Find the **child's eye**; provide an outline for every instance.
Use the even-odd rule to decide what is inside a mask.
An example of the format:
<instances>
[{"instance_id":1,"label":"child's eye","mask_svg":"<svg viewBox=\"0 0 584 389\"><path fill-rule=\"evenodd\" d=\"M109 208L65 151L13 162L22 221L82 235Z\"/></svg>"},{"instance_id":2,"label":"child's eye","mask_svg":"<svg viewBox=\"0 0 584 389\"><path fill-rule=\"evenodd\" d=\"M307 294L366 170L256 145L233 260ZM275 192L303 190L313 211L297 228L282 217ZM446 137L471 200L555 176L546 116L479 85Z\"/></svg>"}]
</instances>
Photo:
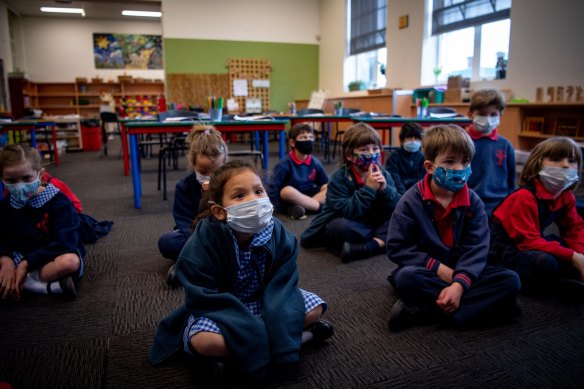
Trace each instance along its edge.
<instances>
[{"instance_id":1,"label":"child's eye","mask_svg":"<svg viewBox=\"0 0 584 389\"><path fill-rule=\"evenodd\" d=\"M264 193L264 189L262 188L260 189L256 189L255 194L258 195L262 194Z\"/></svg>"},{"instance_id":2,"label":"child's eye","mask_svg":"<svg viewBox=\"0 0 584 389\"><path fill-rule=\"evenodd\" d=\"M575 158L571 158L567 161L571 164L577 163L577 160Z\"/></svg>"},{"instance_id":3,"label":"child's eye","mask_svg":"<svg viewBox=\"0 0 584 389\"><path fill-rule=\"evenodd\" d=\"M237 199L241 199L245 197L244 196L242 193L239 193L235 194L233 198Z\"/></svg>"}]
</instances>

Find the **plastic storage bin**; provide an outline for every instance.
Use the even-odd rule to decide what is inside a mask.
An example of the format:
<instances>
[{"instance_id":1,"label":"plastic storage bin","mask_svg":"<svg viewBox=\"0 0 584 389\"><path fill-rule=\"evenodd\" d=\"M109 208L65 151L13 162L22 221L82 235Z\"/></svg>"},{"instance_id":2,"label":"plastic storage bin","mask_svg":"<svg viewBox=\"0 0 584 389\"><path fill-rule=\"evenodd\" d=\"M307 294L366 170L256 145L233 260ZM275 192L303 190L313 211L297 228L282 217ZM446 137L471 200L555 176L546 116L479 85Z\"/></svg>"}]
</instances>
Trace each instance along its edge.
<instances>
[{"instance_id":1,"label":"plastic storage bin","mask_svg":"<svg viewBox=\"0 0 584 389\"><path fill-rule=\"evenodd\" d=\"M82 140L83 147L84 151L97 151L101 150L102 141L101 130L100 124L98 120L85 120L81 122Z\"/></svg>"},{"instance_id":2,"label":"plastic storage bin","mask_svg":"<svg viewBox=\"0 0 584 389\"><path fill-rule=\"evenodd\" d=\"M418 98L420 99L427 98L429 103L444 103L444 92L440 90L433 88L420 88L414 90L412 97L414 104Z\"/></svg>"}]
</instances>

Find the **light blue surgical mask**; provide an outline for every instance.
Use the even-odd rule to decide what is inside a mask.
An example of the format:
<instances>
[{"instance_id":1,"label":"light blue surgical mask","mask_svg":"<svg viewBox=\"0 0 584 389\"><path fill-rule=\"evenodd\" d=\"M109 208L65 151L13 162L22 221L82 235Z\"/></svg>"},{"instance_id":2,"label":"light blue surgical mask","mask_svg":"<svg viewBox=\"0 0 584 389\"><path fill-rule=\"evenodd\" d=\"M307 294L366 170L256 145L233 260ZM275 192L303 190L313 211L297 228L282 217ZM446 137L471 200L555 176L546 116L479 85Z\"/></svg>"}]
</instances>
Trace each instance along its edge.
<instances>
[{"instance_id":1,"label":"light blue surgical mask","mask_svg":"<svg viewBox=\"0 0 584 389\"><path fill-rule=\"evenodd\" d=\"M4 182L4 184L10 194L10 196L19 202L25 203L36 194L37 191L40 186L40 176L35 181L28 183L20 183L12 184Z\"/></svg>"},{"instance_id":2,"label":"light blue surgical mask","mask_svg":"<svg viewBox=\"0 0 584 389\"><path fill-rule=\"evenodd\" d=\"M576 183L579 179L577 169L546 166L548 167L543 167L539 174L540 180L545 188L556 197L569 187Z\"/></svg>"},{"instance_id":3,"label":"light blue surgical mask","mask_svg":"<svg viewBox=\"0 0 584 389\"><path fill-rule=\"evenodd\" d=\"M470 164L464 169L446 169L443 167L437 167L433 173L432 178L437 185L442 188L452 192L456 192L462 188L467 183L470 176L472 172Z\"/></svg>"},{"instance_id":4,"label":"light blue surgical mask","mask_svg":"<svg viewBox=\"0 0 584 389\"><path fill-rule=\"evenodd\" d=\"M497 116L476 116L473 120L473 125L477 131L483 134L489 134L493 131L499 126L500 122L500 118L497 114Z\"/></svg>"},{"instance_id":5,"label":"light blue surgical mask","mask_svg":"<svg viewBox=\"0 0 584 389\"><path fill-rule=\"evenodd\" d=\"M404 142L403 145L404 150L405 150L411 153L414 153L419 151L421 147L421 142L416 140L417 141L412 141Z\"/></svg>"}]
</instances>

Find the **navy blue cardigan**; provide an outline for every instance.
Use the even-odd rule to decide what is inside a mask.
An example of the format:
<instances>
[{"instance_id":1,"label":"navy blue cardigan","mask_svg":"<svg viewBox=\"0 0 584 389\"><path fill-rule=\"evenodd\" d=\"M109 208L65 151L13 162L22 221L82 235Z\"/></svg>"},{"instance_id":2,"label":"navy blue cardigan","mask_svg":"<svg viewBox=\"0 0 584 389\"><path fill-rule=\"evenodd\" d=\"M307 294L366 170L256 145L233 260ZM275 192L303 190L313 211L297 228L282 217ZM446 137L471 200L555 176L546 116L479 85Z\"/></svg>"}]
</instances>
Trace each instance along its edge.
<instances>
[{"instance_id":1,"label":"navy blue cardigan","mask_svg":"<svg viewBox=\"0 0 584 389\"><path fill-rule=\"evenodd\" d=\"M285 363L298 361L305 313L304 301L298 286L298 269L297 265L298 245L295 237L275 218L272 237L261 249L265 251L267 258L261 316L256 316L236 297L231 292L236 281L237 267L234 243L225 223L210 217L201 221L179 256L177 263L177 275L185 290L185 304L172 313L160 323L149 357L151 364L159 364L181 348L183 343L182 337L189 315L208 318L217 323L225 339L230 352L238 362L242 371L255 375L263 375L269 363Z\"/></svg>"},{"instance_id":2,"label":"navy blue cardigan","mask_svg":"<svg viewBox=\"0 0 584 389\"><path fill-rule=\"evenodd\" d=\"M412 153L407 151L402 147L392 152L386 162L386 169L391 173L396 189L400 195L403 195L407 189L411 187L425 176L426 172L423 165L424 161L424 155L420 151Z\"/></svg>"},{"instance_id":3,"label":"navy blue cardigan","mask_svg":"<svg viewBox=\"0 0 584 389\"><path fill-rule=\"evenodd\" d=\"M441 262L454 270L453 280L461 283L465 289L469 288L474 280L478 278L486 265L489 246L489 229L487 217L482 201L475 192L469 189L470 207L455 207L455 221L453 227L454 248L450 248L443 243L435 223L435 204L431 201L424 201L422 193L425 182L421 181L416 185L412 187L402 196L395 210L389 225L387 244L387 254L390 260L401 266L412 266L425 267L436 272Z\"/></svg>"},{"instance_id":4,"label":"navy blue cardigan","mask_svg":"<svg viewBox=\"0 0 584 389\"><path fill-rule=\"evenodd\" d=\"M6 196L0 203L0 255L12 258L15 251L21 254L28 261L28 272L35 271L61 255L68 253L78 253L83 256L85 251L78 234L79 222L79 217L71 202L62 192L58 192L52 198L39 208L33 208L28 204L17 210L10 205L10 196Z\"/></svg>"},{"instance_id":5,"label":"navy blue cardigan","mask_svg":"<svg viewBox=\"0 0 584 389\"><path fill-rule=\"evenodd\" d=\"M191 225L198 213L201 199L202 187L196 178L196 174L193 172L176 183L173 207L173 216L176 224L175 229L177 229L188 239L192 232Z\"/></svg>"}]
</instances>

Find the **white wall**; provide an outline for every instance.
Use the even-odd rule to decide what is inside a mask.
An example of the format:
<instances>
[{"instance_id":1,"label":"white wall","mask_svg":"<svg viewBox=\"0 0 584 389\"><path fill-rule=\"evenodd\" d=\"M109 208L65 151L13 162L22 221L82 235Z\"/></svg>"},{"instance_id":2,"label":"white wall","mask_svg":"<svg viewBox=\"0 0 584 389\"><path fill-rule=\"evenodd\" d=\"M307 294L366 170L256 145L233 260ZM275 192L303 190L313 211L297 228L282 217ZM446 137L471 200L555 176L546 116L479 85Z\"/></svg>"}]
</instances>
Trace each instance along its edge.
<instances>
[{"instance_id":1,"label":"white wall","mask_svg":"<svg viewBox=\"0 0 584 389\"><path fill-rule=\"evenodd\" d=\"M118 21L83 19L47 18L23 17L26 62L25 69L30 79L39 82L47 81L66 82L71 82L77 77L85 77L89 79L98 75L106 81L110 79L117 80L117 76L124 73L138 77L164 79L163 70L130 70L96 69L93 57L93 33L111 33L146 34L161 35L162 31L160 22L124 21Z\"/></svg>"},{"instance_id":2,"label":"white wall","mask_svg":"<svg viewBox=\"0 0 584 389\"><path fill-rule=\"evenodd\" d=\"M225 40L313 44L318 43L319 26L318 9L318 0L166 0L162 0L163 24L164 38L177 38L211 40Z\"/></svg>"},{"instance_id":3,"label":"white wall","mask_svg":"<svg viewBox=\"0 0 584 389\"><path fill-rule=\"evenodd\" d=\"M582 41L584 34L584 0L513 0L511 15L511 31L509 60L506 79L472 83L472 88L491 87L512 90L514 97L535 100L535 88L539 86L584 85L584 52ZM394 88L414 89L421 86L421 68L423 61L431 56L427 51L422 55L423 48L425 0L388 0L387 43L388 50L387 87ZM329 96L341 96L343 81L342 63L345 50L344 42L345 36L344 8L346 0L321 0L320 87L329 91ZM398 27L398 18L403 15L409 15L409 27L401 31ZM334 15L334 19L329 19L329 15Z\"/></svg>"}]
</instances>

